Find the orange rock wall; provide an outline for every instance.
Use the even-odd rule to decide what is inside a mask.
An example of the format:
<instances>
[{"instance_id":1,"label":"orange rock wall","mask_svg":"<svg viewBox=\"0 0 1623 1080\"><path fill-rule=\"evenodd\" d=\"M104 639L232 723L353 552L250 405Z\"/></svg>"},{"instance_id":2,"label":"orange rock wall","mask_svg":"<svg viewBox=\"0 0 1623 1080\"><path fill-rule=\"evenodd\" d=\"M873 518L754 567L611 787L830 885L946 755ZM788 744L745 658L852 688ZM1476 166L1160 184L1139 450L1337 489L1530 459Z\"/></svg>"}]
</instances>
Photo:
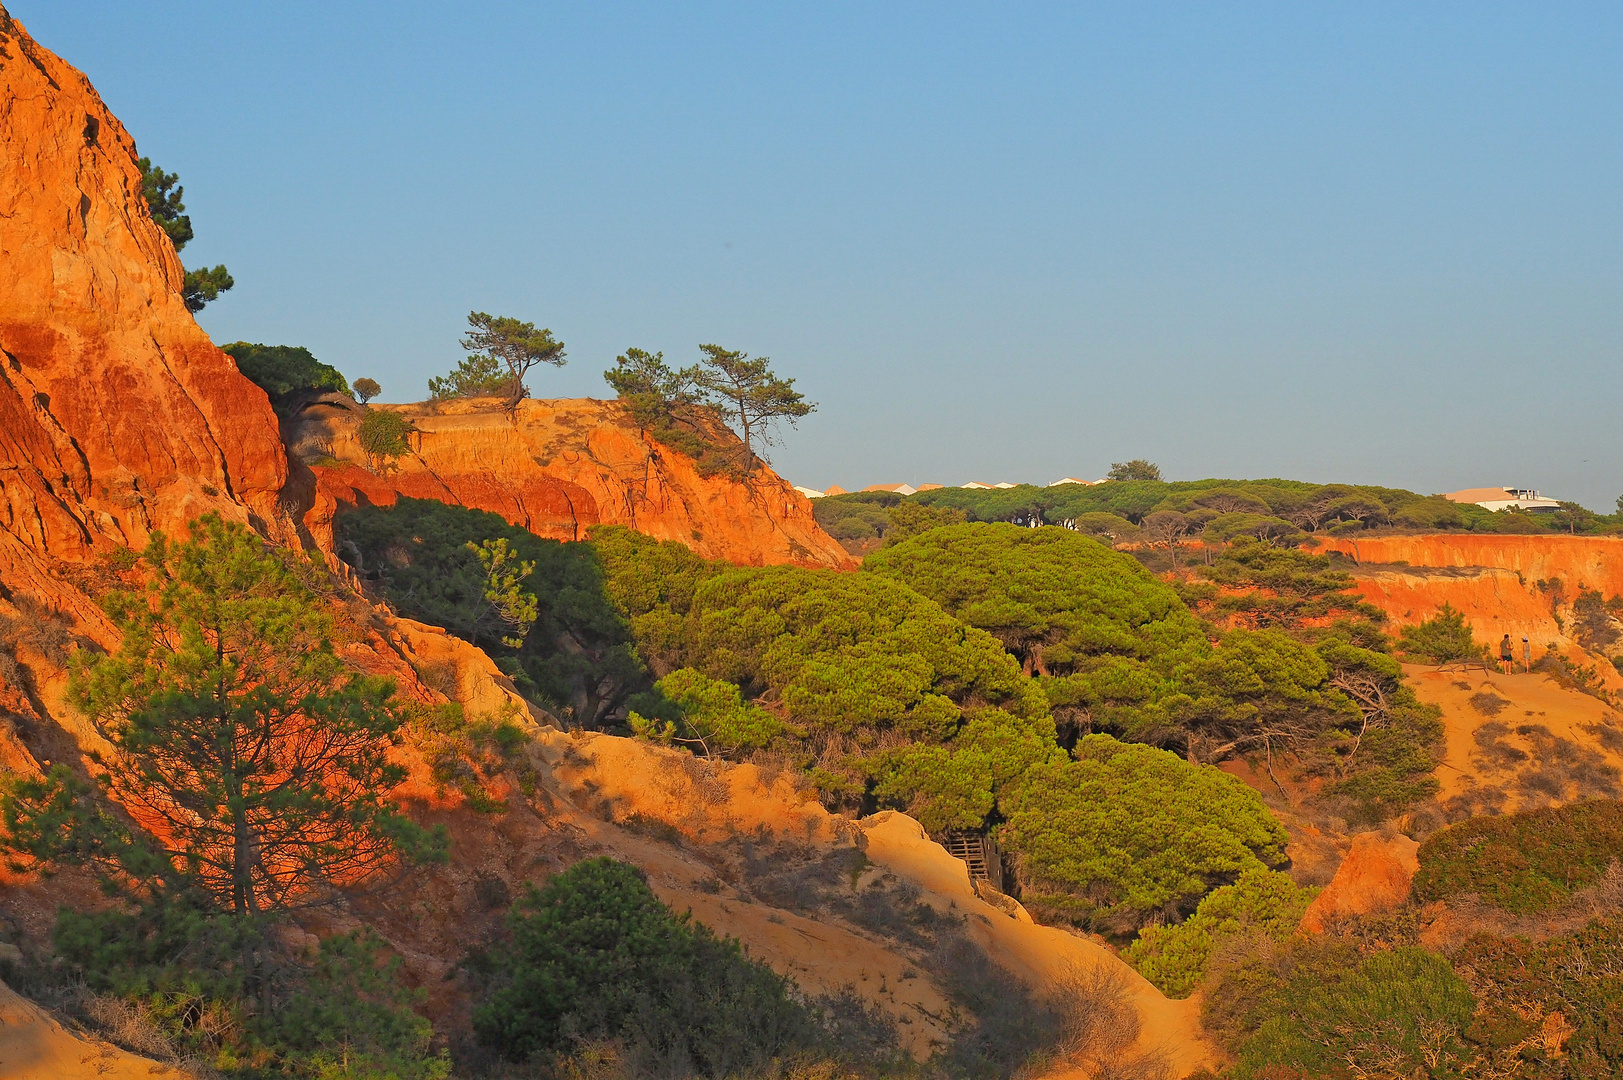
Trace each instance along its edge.
<instances>
[{"instance_id":1,"label":"orange rock wall","mask_svg":"<svg viewBox=\"0 0 1623 1080\"><path fill-rule=\"evenodd\" d=\"M1364 598L1388 613L1395 628L1431 618L1445 602L1463 613L1484 643L1497 643L1503 634L1510 633L1520 653L1520 638L1529 637L1536 658L1550 642L1567 651L1574 643L1555 616L1566 609L1553 607L1551 595L1536 588L1539 580L1560 579L1568 604L1581 588L1598 589L1606 598L1623 594L1623 538L1548 535L1482 536L1467 534L1429 534L1425 535L1326 539L1320 551L1339 551L1359 561L1353 575Z\"/></svg>"},{"instance_id":2,"label":"orange rock wall","mask_svg":"<svg viewBox=\"0 0 1623 1080\"><path fill-rule=\"evenodd\" d=\"M198 327L179 295L183 269L170 243L145 209L133 140L82 74L31 40L22 26L0 7L0 284L0 566L36 577L20 565L40 556L76 560L119 544L140 546L152 528L171 530L210 508L239 520L273 520L287 470L270 404Z\"/></svg>"},{"instance_id":3,"label":"orange rock wall","mask_svg":"<svg viewBox=\"0 0 1623 1080\"><path fill-rule=\"evenodd\" d=\"M524 401L511 417L493 402L455 401L435 405L381 406L409 417L419 430L412 453L399 459L390 470L369 470L358 439L359 414L330 404L315 404L289 425L288 442L293 455L311 462L317 481L315 504L305 521L315 542L330 549L332 515L362 502L388 506L398 496L425 498L491 511L542 536L565 540L581 539L593 524L621 524L661 539L681 542L704 556L746 565L787 564L851 569L855 560L814 521L811 502L769 469L762 469L747 486L723 475L702 476L692 458L652 440L631 422L617 403L586 399Z\"/></svg>"}]
</instances>

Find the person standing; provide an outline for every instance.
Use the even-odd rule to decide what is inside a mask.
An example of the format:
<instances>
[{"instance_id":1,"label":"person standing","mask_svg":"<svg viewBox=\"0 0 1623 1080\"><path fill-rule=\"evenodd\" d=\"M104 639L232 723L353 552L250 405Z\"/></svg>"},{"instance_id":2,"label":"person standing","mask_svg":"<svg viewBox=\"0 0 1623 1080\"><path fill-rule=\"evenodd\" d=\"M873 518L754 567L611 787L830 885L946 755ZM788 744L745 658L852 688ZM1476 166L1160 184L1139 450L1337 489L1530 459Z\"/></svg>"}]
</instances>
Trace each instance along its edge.
<instances>
[{"instance_id":1,"label":"person standing","mask_svg":"<svg viewBox=\"0 0 1623 1080\"><path fill-rule=\"evenodd\" d=\"M1500 646L1500 657L1501 665L1505 674L1512 674L1514 670L1514 657L1513 644L1510 636L1507 632L1503 637Z\"/></svg>"}]
</instances>

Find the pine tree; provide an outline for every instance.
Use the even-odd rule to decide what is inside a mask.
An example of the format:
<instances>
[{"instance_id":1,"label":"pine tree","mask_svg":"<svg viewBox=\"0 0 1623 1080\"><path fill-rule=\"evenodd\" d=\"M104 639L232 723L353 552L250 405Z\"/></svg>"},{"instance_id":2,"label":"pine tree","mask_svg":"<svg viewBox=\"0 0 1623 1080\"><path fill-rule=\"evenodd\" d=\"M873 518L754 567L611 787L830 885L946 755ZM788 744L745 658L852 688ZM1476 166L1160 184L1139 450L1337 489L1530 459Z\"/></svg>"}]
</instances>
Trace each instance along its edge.
<instances>
[{"instance_id":1,"label":"pine tree","mask_svg":"<svg viewBox=\"0 0 1623 1080\"><path fill-rule=\"evenodd\" d=\"M193 523L190 540L172 545L157 533L143 556L153 575L148 591L115 590L103 605L124 638L117 651L81 662L71 681L72 694L110 746L98 760L101 787L127 813L129 825L96 807L89 791L60 769L42 781L15 786L3 802L14 850L40 864L98 862L132 893L179 885L201 888L223 910L248 918L294 907L375 877L408 859L438 856L444 841L406 820L386 794L406 776L387 756L403 720L390 680L353 674L333 650L334 623L294 555L267 547L249 530L211 514Z\"/></svg>"}]
</instances>

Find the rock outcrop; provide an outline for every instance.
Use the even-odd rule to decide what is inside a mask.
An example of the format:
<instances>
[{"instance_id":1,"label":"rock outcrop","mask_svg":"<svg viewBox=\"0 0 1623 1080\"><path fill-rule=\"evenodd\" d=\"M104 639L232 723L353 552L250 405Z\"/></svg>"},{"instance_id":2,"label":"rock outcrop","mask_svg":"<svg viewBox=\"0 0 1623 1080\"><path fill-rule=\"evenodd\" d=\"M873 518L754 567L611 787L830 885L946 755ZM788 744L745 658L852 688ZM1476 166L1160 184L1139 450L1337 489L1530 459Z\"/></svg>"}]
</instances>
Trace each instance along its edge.
<instances>
[{"instance_id":1,"label":"rock outcrop","mask_svg":"<svg viewBox=\"0 0 1623 1080\"><path fill-rule=\"evenodd\" d=\"M1353 837L1351 846L1330 882L1308 907L1300 924L1305 933L1322 933L1328 922L1339 916L1364 915L1396 910L1407 899L1412 879L1418 868L1418 843L1405 836L1384 837L1378 833L1363 833Z\"/></svg>"},{"instance_id":2,"label":"rock outcrop","mask_svg":"<svg viewBox=\"0 0 1623 1080\"><path fill-rule=\"evenodd\" d=\"M586 399L524 401L511 415L494 400L462 400L411 406L372 406L402 414L416 426L412 451L385 468L370 469L359 440L360 410L335 394L302 405L284 427L291 456L310 467L316 482L305 524L314 542L330 551L333 514L360 504L389 505L400 496L431 499L493 512L541 536L564 540L582 539L593 524L616 524L687 545L702 555L746 565L783 564L850 569L856 563L815 521L810 501L769 469L760 468L747 485L722 473L703 475L692 457L658 442L636 426L618 403Z\"/></svg>"},{"instance_id":3,"label":"rock outcrop","mask_svg":"<svg viewBox=\"0 0 1623 1080\"><path fill-rule=\"evenodd\" d=\"M25 591L44 591L39 559L78 561L120 545L141 546L152 529L172 530L209 509L272 533L287 469L270 403L199 328L179 296L183 271L175 250L146 210L133 140L82 74L34 42L21 25L0 7L0 251L0 569L11 588L26 577Z\"/></svg>"}]
</instances>

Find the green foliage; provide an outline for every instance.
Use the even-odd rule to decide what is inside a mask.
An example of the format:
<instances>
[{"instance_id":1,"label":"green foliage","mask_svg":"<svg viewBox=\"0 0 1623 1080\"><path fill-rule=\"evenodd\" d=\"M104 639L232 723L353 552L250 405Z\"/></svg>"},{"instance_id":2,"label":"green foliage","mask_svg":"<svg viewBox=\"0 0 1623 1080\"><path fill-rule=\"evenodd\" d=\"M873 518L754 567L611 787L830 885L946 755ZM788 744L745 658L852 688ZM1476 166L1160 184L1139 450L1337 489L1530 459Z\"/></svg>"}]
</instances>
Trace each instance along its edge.
<instances>
[{"instance_id":1,"label":"green foliage","mask_svg":"<svg viewBox=\"0 0 1623 1080\"><path fill-rule=\"evenodd\" d=\"M270 346L239 341L223 346L223 350L235 359L240 372L266 392L275 405L296 392L329 390L344 394L350 394L350 386L336 369L314 357L307 348L295 346Z\"/></svg>"},{"instance_id":2,"label":"green foliage","mask_svg":"<svg viewBox=\"0 0 1623 1080\"><path fill-rule=\"evenodd\" d=\"M1474 639L1473 631L1461 613L1445 602L1432 618L1401 629L1398 640L1398 648L1410 658L1440 665L1462 660L1478 659L1486 654L1486 649Z\"/></svg>"},{"instance_id":3,"label":"green foliage","mask_svg":"<svg viewBox=\"0 0 1623 1080\"><path fill-rule=\"evenodd\" d=\"M363 377L354 381L352 391L354 399L363 405L380 394L382 388L374 379Z\"/></svg>"},{"instance_id":4,"label":"green foliage","mask_svg":"<svg viewBox=\"0 0 1623 1080\"><path fill-rule=\"evenodd\" d=\"M745 750L765 748L784 735L795 732L770 712L754 703L743 700L739 688L731 683L710 678L691 668L681 668L667 675L656 684L659 691L682 711L680 728L673 726L659 733L666 737L696 744L712 755L734 756ZM648 722L634 712L630 715L632 730L651 734Z\"/></svg>"},{"instance_id":5,"label":"green foliage","mask_svg":"<svg viewBox=\"0 0 1623 1080\"><path fill-rule=\"evenodd\" d=\"M337 517L335 531L340 552L355 561L357 571L378 581L390 603L405 616L442 627L486 650L532 699L547 708L565 710L580 725L597 728L612 722L634 695L648 691L651 681L633 649L627 623L610 602L604 568L593 545L541 539L491 513L403 497L391 508L364 507ZM487 596L491 576L476 552L495 540L505 542L509 569L514 561L535 565L528 575L509 584L516 598L534 597L539 610L517 647L507 642L518 635Z\"/></svg>"},{"instance_id":6,"label":"green foliage","mask_svg":"<svg viewBox=\"0 0 1623 1080\"><path fill-rule=\"evenodd\" d=\"M1230 1032L1238 1057L1231 1074L1239 1080L1308 1077L1459 1077L1471 1054L1462 1037L1476 1007L1471 991L1441 956L1406 945L1360 956L1356 949L1335 940L1300 940L1268 959L1229 972L1207 1001L1208 1024L1214 1011L1224 1011L1237 1020Z\"/></svg>"},{"instance_id":7,"label":"green foliage","mask_svg":"<svg viewBox=\"0 0 1623 1080\"><path fill-rule=\"evenodd\" d=\"M1240 540L1228 546L1208 565L1195 568L1196 575L1221 587L1222 592L1198 594L1191 606L1195 612L1207 618L1256 629L1274 627L1295 630L1336 617L1384 622L1385 613L1360 599L1350 574L1332 569L1328 557L1251 540Z\"/></svg>"},{"instance_id":8,"label":"green foliage","mask_svg":"<svg viewBox=\"0 0 1623 1080\"><path fill-rule=\"evenodd\" d=\"M1188 529L1198 532L1222 515L1247 514L1273 520L1253 522L1242 530L1237 518L1213 531L1218 535L1248 533L1285 542L1293 537L1279 523L1295 530L1349 532L1391 525L1429 530L1458 529L1488 532L1544 532L1558 523L1523 513L1495 513L1404 490L1365 485L1319 484L1278 479L1256 480L1213 479L1169 482L1147 479L1129 479L1094 485L1068 484L1043 488L1027 485L991 490L944 488L909 496L909 502L964 509L970 521L1006 521L1029 525L1050 524L1077 527L1086 514L1113 514L1141 527L1152 513L1176 512L1185 516ZM1586 527L1597 530L1605 527L1598 518Z\"/></svg>"},{"instance_id":9,"label":"green foliage","mask_svg":"<svg viewBox=\"0 0 1623 1080\"><path fill-rule=\"evenodd\" d=\"M365 412L360 423L358 435L362 447L374 469L387 468L398 458L411 451L411 436L419 429L408 419L399 413L370 409Z\"/></svg>"},{"instance_id":10,"label":"green foliage","mask_svg":"<svg viewBox=\"0 0 1623 1080\"><path fill-rule=\"evenodd\" d=\"M220 264L210 268L189 269L184 272L181 296L187 309L194 314L202 310L207 304L217 300L220 294L234 288L234 281L224 265Z\"/></svg>"},{"instance_id":11,"label":"green foliage","mask_svg":"<svg viewBox=\"0 0 1623 1080\"><path fill-rule=\"evenodd\" d=\"M477 557L486 575L484 596L498 618L511 632L502 636L502 643L513 649L519 648L540 615L539 600L522 586L523 581L533 575L537 563L519 559L512 551L506 538L500 537L476 544L471 541L464 546Z\"/></svg>"},{"instance_id":12,"label":"green foliage","mask_svg":"<svg viewBox=\"0 0 1623 1080\"><path fill-rule=\"evenodd\" d=\"M1058 675L1090 671L1106 658L1125 657L1141 660L1175 650L1204 646L1204 637L1172 589L1151 576L1134 559L1067 529L965 524L935 529L868 556L862 570L902 583L932 599L954 616L997 637L1028 671Z\"/></svg>"},{"instance_id":13,"label":"green foliage","mask_svg":"<svg viewBox=\"0 0 1623 1080\"><path fill-rule=\"evenodd\" d=\"M474 355L463 358L446 376L429 378L430 399L436 401L462 397L479 397L500 396L510 389L510 376L496 358L486 355Z\"/></svg>"},{"instance_id":14,"label":"green foliage","mask_svg":"<svg viewBox=\"0 0 1623 1080\"><path fill-rule=\"evenodd\" d=\"M460 343L469 354L448 376L429 380L432 399L499 393L505 397L509 408L515 407L530 392L524 380L528 372L540 363L561 367L567 363L563 343L555 339L550 331L511 317L497 317L481 312L470 312L468 320L471 330Z\"/></svg>"},{"instance_id":15,"label":"green foliage","mask_svg":"<svg viewBox=\"0 0 1623 1080\"><path fill-rule=\"evenodd\" d=\"M183 201L184 188L178 185L178 174L167 174L147 157L142 157L136 162L142 178L142 192L154 220L170 239L176 252L181 251L194 236L190 218L184 214L185 208Z\"/></svg>"},{"instance_id":16,"label":"green foliage","mask_svg":"<svg viewBox=\"0 0 1623 1080\"><path fill-rule=\"evenodd\" d=\"M1466 1034L1487 1051L1512 1060L1519 1068L1515 1074L1528 1080L1600 1080L1623 1074L1623 923L1615 917L1596 921L1581 930L1539 942L1516 937L1502 938L1479 935L1467 943L1454 958L1456 969L1468 973L1483 1007ZM1548 1028L1568 1035L1562 1046L1549 1046Z\"/></svg>"},{"instance_id":17,"label":"green foliage","mask_svg":"<svg viewBox=\"0 0 1623 1080\"><path fill-rule=\"evenodd\" d=\"M454 702L439 706L418 706L413 710L412 729L415 743L430 768L430 774L442 793L449 786L461 792L472 809L481 813L505 813L510 805L487 791L480 777L493 777L504 772L515 776L522 792L533 794L539 781L538 773L521 752L530 740L523 728L518 725L518 707L510 702L494 715L467 717L461 705Z\"/></svg>"},{"instance_id":18,"label":"green foliage","mask_svg":"<svg viewBox=\"0 0 1623 1080\"><path fill-rule=\"evenodd\" d=\"M959 623L921 595L879 576L779 567L726 570L698 585L683 626L683 651L688 664L711 676L740 684L753 696L771 692L782 702L791 723L841 733L900 725L928 694L940 695L960 704L977 700L1027 717L1044 713L1042 698L991 636Z\"/></svg>"},{"instance_id":19,"label":"green foliage","mask_svg":"<svg viewBox=\"0 0 1623 1080\"><path fill-rule=\"evenodd\" d=\"M432 1052L433 1029L431 1023L412 1009L426 995L406 989L400 978L401 962L398 956L380 963L381 940L370 930L330 937L321 942L319 955L299 981L298 987L263 1024L263 1039L281 1051L285 1071L326 1080L446 1080L452 1067L447 1051Z\"/></svg>"},{"instance_id":20,"label":"green foliage","mask_svg":"<svg viewBox=\"0 0 1623 1080\"><path fill-rule=\"evenodd\" d=\"M905 500L891 492L860 492L839 496L826 496L813 502L815 520L835 539L845 541L861 541L883 538L888 545L937 527L960 523L965 520L965 512L949 507L929 507Z\"/></svg>"},{"instance_id":21,"label":"green foliage","mask_svg":"<svg viewBox=\"0 0 1623 1080\"><path fill-rule=\"evenodd\" d=\"M749 358L746 352L726 350L715 344L700 345L701 355L700 366L694 377L700 390L716 399L729 423L736 420L742 445L742 459L737 466L745 474L753 470L757 446L770 445L773 425L780 420L787 420L791 426L818 407L793 388L794 380L781 378L771 371L769 357Z\"/></svg>"},{"instance_id":22,"label":"green foliage","mask_svg":"<svg viewBox=\"0 0 1623 1080\"><path fill-rule=\"evenodd\" d=\"M616 359L616 366L604 372L604 378L640 426L651 431L657 431L674 423L676 411L685 407L708 404L708 393L700 386L700 368L696 366L675 370L664 362L663 353L652 353L636 348L630 348Z\"/></svg>"},{"instance_id":23,"label":"green foliage","mask_svg":"<svg viewBox=\"0 0 1623 1080\"><path fill-rule=\"evenodd\" d=\"M868 768L876 780L875 795L901 804L933 834L952 829L977 829L992 815L1000 799L1035 766L1063 762L1066 756L1055 744L1052 723L1046 716L1024 721L1001 710L977 710L945 746L922 742L882 753ZM931 697L916 708L908 726L913 734L930 736L928 715L938 709L942 716L937 731L958 720L958 710L945 698Z\"/></svg>"},{"instance_id":24,"label":"green foliage","mask_svg":"<svg viewBox=\"0 0 1623 1080\"><path fill-rule=\"evenodd\" d=\"M1170 997L1186 997L1203 979L1212 953L1232 941L1257 933L1282 942L1295 932L1316 890L1297 888L1286 874L1253 865L1242 871L1235 883L1218 887L1203 898L1192 915L1179 924L1148 926L1122 955L1142 974Z\"/></svg>"},{"instance_id":25,"label":"green foliage","mask_svg":"<svg viewBox=\"0 0 1623 1080\"><path fill-rule=\"evenodd\" d=\"M1599 591L1580 587L1579 592L1572 605L1573 626L1580 643L1587 650L1593 654L1601 654L1615 646L1623 634L1613 624L1618 604L1607 605Z\"/></svg>"},{"instance_id":26,"label":"green foliage","mask_svg":"<svg viewBox=\"0 0 1623 1080\"><path fill-rule=\"evenodd\" d=\"M1003 801L1007 820L999 835L1018 853L1026 903L1054 916L1117 931L1189 914L1209 891L1250 869L1276 866L1284 861L1285 832L1250 788L1212 767L1191 765L1169 752L1093 734L1077 743L1073 761L1049 761L1026 770Z\"/></svg>"},{"instance_id":27,"label":"green foliage","mask_svg":"<svg viewBox=\"0 0 1623 1080\"><path fill-rule=\"evenodd\" d=\"M98 991L119 998L178 1050L207 1059L226 1075L415 1080L442 1080L450 1074L448 1057L431 1051L432 1026L413 1010L422 996L401 984L399 958L382 960L382 941L370 930L325 938L315 958L285 957L262 922L222 914L202 893L154 894L133 910L115 909L90 912L61 909L53 936L57 953L68 973Z\"/></svg>"},{"instance_id":28,"label":"green foliage","mask_svg":"<svg viewBox=\"0 0 1623 1080\"><path fill-rule=\"evenodd\" d=\"M520 901L509 917L511 941L498 955L496 985L473 1013L477 1036L509 1058L523 1060L581 1038L622 1038L644 1067L664 1075L692 1072L709 1077L732 1076L813 1044L818 1036L812 1014L792 997L793 983L745 955L736 941L719 939L707 929L673 913L656 898L637 869L606 857L578 863Z\"/></svg>"},{"instance_id":29,"label":"green foliage","mask_svg":"<svg viewBox=\"0 0 1623 1080\"><path fill-rule=\"evenodd\" d=\"M1412 896L1420 903L1472 894L1514 915L1548 911L1563 904L1575 891L1599 882L1609 863L1623 855L1623 804L1612 801L1590 801L1496 817L1470 819L1433 834L1419 848L1420 867L1412 883Z\"/></svg>"},{"instance_id":30,"label":"green foliage","mask_svg":"<svg viewBox=\"0 0 1623 1080\"><path fill-rule=\"evenodd\" d=\"M102 604L123 639L116 652L81 660L70 683L73 697L110 745L101 784L152 833L121 833L97 824L95 810L63 811L65 801L82 804L90 795L14 786L4 796L4 813L31 842L25 856L47 863L98 862L107 878L138 895L185 880L237 915L254 915L306 901L341 881L354 884L413 856L434 857L444 847L403 816L386 795L406 774L387 757L401 721L388 680L354 674L334 655L332 619L290 553L269 549L245 528L209 514L193 524L190 540L174 545L156 533L143 558L154 574L149 594L114 590Z\"/></svg>"},{"instance_id":31,"label":"green foliage","mask_svg":"<svg viewBox=\"0 0 1623 1080\"><path fill-rule=\"evenodd\" d=\"M1392 523L1399 526L1430 531L1454 529L1466 526L1466 517L1460 506L1440 495L1411 502L1394 511L1391 516Z\"/></svg>"},{"instance_id":32,"label":"green foliage","mask_svg":"<svg viewBox=\"0 0 1623 1080\"><path fill-rule=\"evenodd\" d=\"M1107 475L1110 481L1141 481L1160 482L1163 478L1158 466L1144 459L1135 459L1122 463L1113 463Z\"/></svg>"},{"instance_id":33,"label":"green foliage","mask_svg":"<svg viewBox=\"0 0 1623 1080\"><path fill-rule=\"evenodd\" d=\"M182 201L184 189L178 185L178 174L166 173L144 156L136 162L142 176L142 192L154 221L169 236L177 255L194 236L193 226ZM184 271L182 298L189 311L195 314L235 284L224 265Z\"/></svg>"}]
</instances>

